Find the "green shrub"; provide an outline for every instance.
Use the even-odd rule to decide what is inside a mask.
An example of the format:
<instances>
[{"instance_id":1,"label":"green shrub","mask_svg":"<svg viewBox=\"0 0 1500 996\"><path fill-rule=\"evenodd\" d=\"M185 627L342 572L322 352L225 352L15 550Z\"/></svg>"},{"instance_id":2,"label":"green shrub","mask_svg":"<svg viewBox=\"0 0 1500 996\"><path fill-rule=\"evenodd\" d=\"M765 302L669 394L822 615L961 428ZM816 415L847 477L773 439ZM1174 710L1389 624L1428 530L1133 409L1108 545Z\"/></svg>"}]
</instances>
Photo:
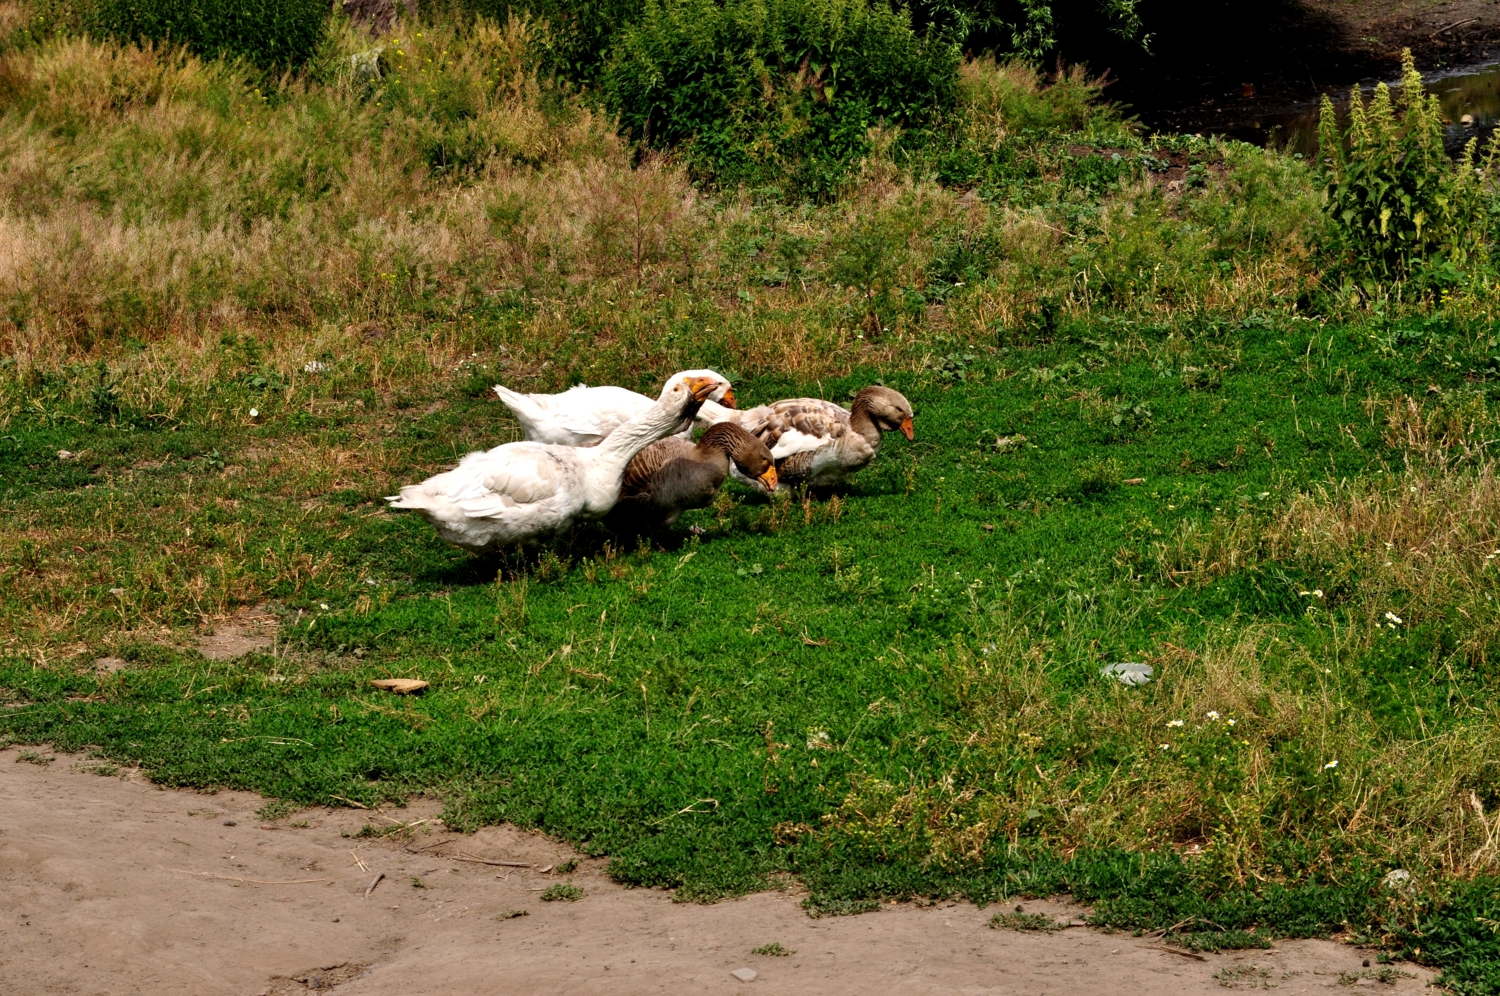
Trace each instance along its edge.
<instances>
[{"instance_id":1,"label":"green shrub","mask_svg":"<svg viewBox=\"0 0 1500 996\"><path fill-rule=\"evenodd\" d=\"M959 0L916 0L911 10L919 26L932 25L963 41L966 47L975 50L1014 54L1033 59L1039 59L1055 50L1059 32L1071 27L1076 31L1080 23L1105 26L1109 32L1127 40L1146 40L1136 0Z\"/></svg>"},{"instance_id":2,"label":"green shrub","mask_svg":"<svg viewBox=\"0 0 1500 996\"><path fill-rule=\"evenodd\" d=\"M1402 81L1394 100L1387 85L1380 83L1368 105L1356 87L1350 102L1348 127L1341 135L1334 106L1325 95L1320 126L1320 154L1326 182L1326 207L1334 227L1336 248L1342 267L1359 283L1346 293L1373 297L1380 282L1413 280L1420 290L1456 284L1466 272L1488 263L1487 223L1490 185L1481 178L1490 174L1500 143L1491 141L1482 173L1475 171L1476 140L1471 139L1456 163L1447 157L1443 144L1443 119L1437 97L1426 94L1409 50L1404 53Z\"/></svg>"},{"instance_id":3,"label":"green shrub","mask_svg":"<svg viewBox=\"0 0 1500 996\"><path fill-rule=\"evenodd\" d=\"M54 26L126 41L150 40L183 44L205 56L239 56L265 68L298 65L310 57L321 43L332 4L325 0L78 0L41 0L36 6L38 15Z\"/></svg>"},{"instance_id":4,"label":"green shrub","mask_svg":"<svg viewBox=\"0 0 1500 996\"><path fill-rule=\"evenodd\" d=\"M879 125L922 130L955 103L958 53L952 44L913 33L906 13L863 0L650 0L639 22L625 31L601 80L606 101L635 138L659 147L684 146L697 176L720 185L778 183L801 195L827 199L870 148L869 130Z\"/></svg>"}]
</instances>

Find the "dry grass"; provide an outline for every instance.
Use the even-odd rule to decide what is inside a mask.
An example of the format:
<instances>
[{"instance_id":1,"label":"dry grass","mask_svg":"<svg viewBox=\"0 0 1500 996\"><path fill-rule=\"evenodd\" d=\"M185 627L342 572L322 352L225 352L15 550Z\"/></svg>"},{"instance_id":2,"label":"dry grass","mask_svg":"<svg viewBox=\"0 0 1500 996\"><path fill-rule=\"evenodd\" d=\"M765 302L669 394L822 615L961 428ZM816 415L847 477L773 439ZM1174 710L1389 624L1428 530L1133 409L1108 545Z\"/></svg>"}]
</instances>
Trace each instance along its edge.
<instances>
[{"instance_id":1,"label":"dry grass","mask_svg":"<svg viewBox=\"0 0 1500 996\"><path fill-rule=\"evenodd\" d=\"M637 160L602 117L535 71L536 28L518 22L404 30L373 40L354 30L331 41L324 65L265 94L237 69L170 50L64 38L0 54L0 302L0 352L15 362L0 378L0 413L17 411L35 379L103 358L126 403L172 419L192 407L207 387L251 365L217 348L226 339L254 342L256 372L278 374L288 407L357 390L429 396L471 352L523 385L626 378L640 387L673 369L712 361L743 374L768 371L815 379L867 365L918 365L934 344L990 341L994 328L1026 325L1044 305L1083 317L1101 309L1144 313L1248 311L1296 294L1306 283L1310 184L1293 166L1242 150L1222 189L1168 198L1149 182L1110 194L1097 212L1049 202L1067 163L1038 151L1041 197L1031 206L994 202L935 185L896 165L883 141L843 201L824 208L784 207L695 190L678 164L654 155ZM991 146L1028 127L1119 129L1081 77L1052 86L1025 67L978 61L964 67L969 127ZM977 245L990 280L939 308L909 304L916 291L932 295L934 259L958 243ZM854 287L841 260L870 237L879 239L880 272ZM316 388L299 374L308 361L340 360Z\"/></svg>"}]
</instances>

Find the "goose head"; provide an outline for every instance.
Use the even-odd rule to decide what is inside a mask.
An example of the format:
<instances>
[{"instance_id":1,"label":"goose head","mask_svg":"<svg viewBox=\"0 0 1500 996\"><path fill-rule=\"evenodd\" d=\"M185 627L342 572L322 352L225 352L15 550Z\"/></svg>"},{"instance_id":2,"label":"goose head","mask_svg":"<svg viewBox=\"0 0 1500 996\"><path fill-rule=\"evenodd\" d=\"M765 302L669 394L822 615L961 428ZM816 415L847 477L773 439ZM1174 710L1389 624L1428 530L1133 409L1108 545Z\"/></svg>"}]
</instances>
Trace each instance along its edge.
<instances>
[{"instance_id":1,"label":"goose head","mask_svg":"<svg viewBox=\"0 0 1500 996\"><path fill-rule=\"evenodd\" d=\"M770 450L763 441L735 423L723 422L711 426L700 439L698 445L700 449L721 449L741 475L756 482L768 494L774 493L778 486L778 477L774 459Z\"/></svg>"},{"instance_id":2,"label":"goose head","mask_svg":"<svg viewBox=\"0 0 1500 996\"><path fill-rule=\"evenodd\" d=\"M899 392L882 386L871 386L863 389L856 395L851 411L861 410L880 432L899 431L909 440L914 439L913 412L910 402Z\"/></svg>"},{"instance_id":3,"label":"goose head","mask_svg":"<svg viewBox=\"0 0 1500 996\"><path fill-rule=\"evenodd\" d=\"M707 369L680 371L667 380L669 385L678 380L685 382L692 380L698 381L709 380L715 384L708 396L697 399L701 401L713 401L731 409L737 406L730 382L715 371Z\"/></svg>"}]
</instances>

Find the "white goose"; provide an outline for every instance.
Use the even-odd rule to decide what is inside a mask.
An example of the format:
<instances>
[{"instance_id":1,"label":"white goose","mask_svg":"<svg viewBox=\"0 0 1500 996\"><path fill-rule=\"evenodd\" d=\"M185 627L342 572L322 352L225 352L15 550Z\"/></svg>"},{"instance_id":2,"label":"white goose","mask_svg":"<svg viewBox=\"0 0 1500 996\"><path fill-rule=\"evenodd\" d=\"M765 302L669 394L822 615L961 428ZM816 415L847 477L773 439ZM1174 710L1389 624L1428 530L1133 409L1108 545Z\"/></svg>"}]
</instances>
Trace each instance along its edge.
<instances>
[{"instance_id":1,"label":"white goose","mask_svg":"<svg viewBox=\"0 0 1500 996\"><path fill-rule=\"evenodd\" d=\"M900 431L910 441L913 437L913 412L909 401L897 391L881 386L868 386L857 393L849 410L832 402L810 398L789 399L743 411L731 410L707 401L698 416L711 423L734 422L763 442L770 450L775 461L781 491L802 483L815 486L838 484L870 463L878 453L883 432ZM730 467L737 480L750 484L736 468Z\"/></svg>"},{"instance_id":2,"label":"white goose","mask_svg":"<svg viewBox=\"0 0 1500 996\"><path fill-rule=\"evenodd\" d=\"M650 409L655 402L649 397L621 387L609 386L590 387L579 385L558 394L524 394L495 384L494 391L520 422L527 440L569 446L595 446L620 426ZM718 385L708 399L733 409L735 401L730 384L713 370L683 370L672 379L712 378ZM692 419L687 419L677 432L686 435L691 433Z\"/></svg>"},{"instance_id":3,"label":"white goose","mask_svg":"<svg viewBox=\"0 0 1500 996\"><path fill-rule=\"evenodd\" d=\"M509 443L487 451L468 454L454 469L402 488L399 495L387 498L393 508L414 510L435 526L441 539L474 552L530 542L556 534L579 519L600 517L609 512L619 498L624 471L633 457L655 441L676 432L684 419L691 420L700 402L729 384L720 376L678 375L669 380L658 400L643 413L619 426L598 446L586 448L527 442Z\"/></svg>"}]
</instances>

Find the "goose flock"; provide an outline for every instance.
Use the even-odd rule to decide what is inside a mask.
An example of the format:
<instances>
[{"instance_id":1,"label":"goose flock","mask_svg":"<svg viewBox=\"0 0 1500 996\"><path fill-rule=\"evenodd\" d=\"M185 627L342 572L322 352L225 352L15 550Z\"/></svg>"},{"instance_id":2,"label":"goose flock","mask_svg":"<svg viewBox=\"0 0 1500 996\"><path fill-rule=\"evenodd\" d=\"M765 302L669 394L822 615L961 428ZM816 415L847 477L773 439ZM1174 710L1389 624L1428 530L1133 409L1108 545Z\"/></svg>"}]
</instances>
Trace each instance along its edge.
<instances>
[{"instance_id":1,"label":"goose flock","mask_svg":"<svg viewBox=\"0 0 1500 996\"><path fill-rule=\"evenodd\" d=\"M671 525L685 510L710 505L728 475L767 494L801 485L821 486L841 483L876 458L884 432L898 431L913 439L913 411L905 396L879 385L858 391L849 409L821 399L797 398L739 411L730 382L713 370L686 370L671 376L656 400L618 386L576 387L557 394L525 394L497 385L494 391L520 421L527 440L468 454L452 469L409 486L387 499L393 508L413 510L432 524L444 541L476 552L542 541L581 521L613 514L652 524ZM690 436L698 420L709 426L695 444Z\"/></svg>"}]
</instances>

